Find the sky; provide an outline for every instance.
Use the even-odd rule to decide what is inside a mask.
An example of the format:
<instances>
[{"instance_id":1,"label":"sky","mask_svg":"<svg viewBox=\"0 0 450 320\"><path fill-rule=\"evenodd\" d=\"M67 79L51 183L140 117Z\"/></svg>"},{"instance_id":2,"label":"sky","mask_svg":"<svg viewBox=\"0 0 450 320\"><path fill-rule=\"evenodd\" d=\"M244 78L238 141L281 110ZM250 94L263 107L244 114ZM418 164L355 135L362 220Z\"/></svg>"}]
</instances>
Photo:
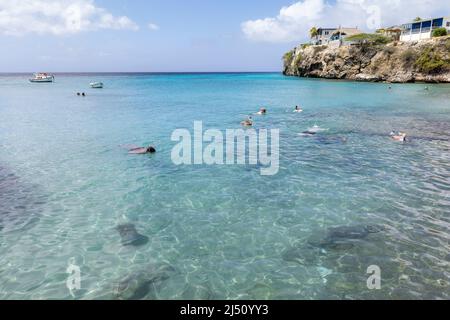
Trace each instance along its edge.
<instances>
[{"instance_id":1,"label":"sky","mask_svg":"<svg viewBox=\"0 0 450 320\"><path fill-rule=\"evenodd\" d=\"M0 45L1 51L0 72L32 72L37 71L60 72L184 72L281 71L283 54L297 45L308 41L308 32L311 27L358 27L365 31L372 32L377 28L406 23L418 16L424 18L450 16L450 1L437 0L203 0L0 0Z\"/></svg>"}]
</instances>

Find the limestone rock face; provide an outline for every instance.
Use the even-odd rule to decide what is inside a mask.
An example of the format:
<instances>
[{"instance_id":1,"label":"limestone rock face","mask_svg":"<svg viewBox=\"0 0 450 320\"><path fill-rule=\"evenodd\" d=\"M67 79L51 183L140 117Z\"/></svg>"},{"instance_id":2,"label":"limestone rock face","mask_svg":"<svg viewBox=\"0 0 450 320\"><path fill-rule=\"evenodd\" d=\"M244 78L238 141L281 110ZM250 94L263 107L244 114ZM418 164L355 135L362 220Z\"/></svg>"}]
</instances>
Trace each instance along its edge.
<instances>
[{"instance_id":1,"label":"limestone rock face","mask_svg":"<svg viewBox=\"0 0 450 320\"><path fill-rule=\"evenodd\" d=\"M294 49L285 56L284 63L284 74L292 76L334 79L344 79L360 81L369 81L376 82L383 81L395 83L418 82L443 83L450 83L450 36L446 36L417 42L393 42L381 45L365 43L346 45L340 47L316 46L300 46Z\"/></svg>"}]
</instances>

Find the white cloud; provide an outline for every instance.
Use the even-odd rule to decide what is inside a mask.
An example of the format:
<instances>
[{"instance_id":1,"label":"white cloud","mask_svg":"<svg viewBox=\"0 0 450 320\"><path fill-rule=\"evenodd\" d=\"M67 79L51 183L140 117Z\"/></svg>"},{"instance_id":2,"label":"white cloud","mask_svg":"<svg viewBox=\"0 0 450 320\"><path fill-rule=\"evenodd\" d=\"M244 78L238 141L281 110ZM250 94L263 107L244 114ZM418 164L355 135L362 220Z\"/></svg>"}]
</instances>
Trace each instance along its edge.
<instances>
[{"instance_id":1,"label":"white cloud","mask_svg":"<svg viewBox=\"0 0 450 320\"><path fill-rule=\"evenodd\" d=\"M450 16L450 1L434 0L338 0L331 2L324 0L302 0L289 6L282 8L277 16L243 22L241 26L244 35L249 39L257 41L274 42L287 42L304 40L308 37L309 29L314 26L331 27L357 27L367 31L384 26L391 26L407 22L418 16L425 18L435 16Z\"/></svg>"},{"instance_id":2,"label":"white cloud","mask_svg":"<svg viewBox=\"0 0 450 320\"><path fill-rule=\"evenodd\" d=\"M140 28L131 20L125 16L115 17L105 9L96 6L93 0L0 0L0 34L11 35L21 35L29 33L61 35L68 34L73 34L85 31L104 29L112 29L119 30L123 29L132 30L137 30Z\"/></svg>"},{"instance_id":3,"label":"white cloud","mask_svg":"<svg viewBox=\"0 0 450 320\"><path fill-rule=\"evenodd\" d=\"M157 24L151 23L149 23L148 26L149 29L153 31L156 31L160 29L160 28Z\"/></svg>"}]
</instances>

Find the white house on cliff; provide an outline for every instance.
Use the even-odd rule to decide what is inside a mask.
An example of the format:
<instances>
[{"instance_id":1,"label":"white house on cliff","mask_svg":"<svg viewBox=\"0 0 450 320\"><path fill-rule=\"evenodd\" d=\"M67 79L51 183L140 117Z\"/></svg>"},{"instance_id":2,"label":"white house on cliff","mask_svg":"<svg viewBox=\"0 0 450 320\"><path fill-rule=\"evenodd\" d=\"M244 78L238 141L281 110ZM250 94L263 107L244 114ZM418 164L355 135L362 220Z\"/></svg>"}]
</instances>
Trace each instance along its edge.
<instances>
[{"instance_id":1,"label":"white house on cliff","mask_svg":"<svg viewBox=\"0 0 450 320\"><path fill-rule=\"evenodd\" d=\"M426 20L416 21L401 25L402 30L400 38L401 41L417 41L425 39L430 39L434 30L438 28L446 28L449 33L450 31L450 17L443 17L439 18L431 19Z\"/></svg>"},{"instance_id":2,"label":"white house on cliff","mask_svg":"<svg viewBox=\"0 0 450 320\"><path fill-rule=\"evenodd\" d=\"M311 44L316 45L324 45L329 44L333 42L341 40L348 36L356 35L362 32L357 28L344 28L338 27L340 28L321 28L317 29L317 35L311 38Z\"/></svg>"}]
</instances>

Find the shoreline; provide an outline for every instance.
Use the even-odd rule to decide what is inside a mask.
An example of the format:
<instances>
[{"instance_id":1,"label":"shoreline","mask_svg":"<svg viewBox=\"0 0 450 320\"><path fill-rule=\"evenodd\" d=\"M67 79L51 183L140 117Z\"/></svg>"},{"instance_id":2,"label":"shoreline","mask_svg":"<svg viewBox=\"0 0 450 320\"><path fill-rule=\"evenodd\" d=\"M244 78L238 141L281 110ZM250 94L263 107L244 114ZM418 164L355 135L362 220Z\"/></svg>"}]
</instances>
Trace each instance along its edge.
<instances>
[{"instance_id":1,"label":"shoreline","mask_svg":"<svg viewBox=\"0 0 450 320\"><path fill-rule=\"evenodd\" d=\"M408 84L437 85L450 85L450 81L441 82L437 81L422 81L416 80L418 81L395 82L384 80L365 80L361 79L339 78L324 77L314 76L301 76L285 74L283 73L284 76L291 78L295 78L313 80L326 80L340 82L346 82L363 83L386 84Z\"/></svg>"}]
</instances>

